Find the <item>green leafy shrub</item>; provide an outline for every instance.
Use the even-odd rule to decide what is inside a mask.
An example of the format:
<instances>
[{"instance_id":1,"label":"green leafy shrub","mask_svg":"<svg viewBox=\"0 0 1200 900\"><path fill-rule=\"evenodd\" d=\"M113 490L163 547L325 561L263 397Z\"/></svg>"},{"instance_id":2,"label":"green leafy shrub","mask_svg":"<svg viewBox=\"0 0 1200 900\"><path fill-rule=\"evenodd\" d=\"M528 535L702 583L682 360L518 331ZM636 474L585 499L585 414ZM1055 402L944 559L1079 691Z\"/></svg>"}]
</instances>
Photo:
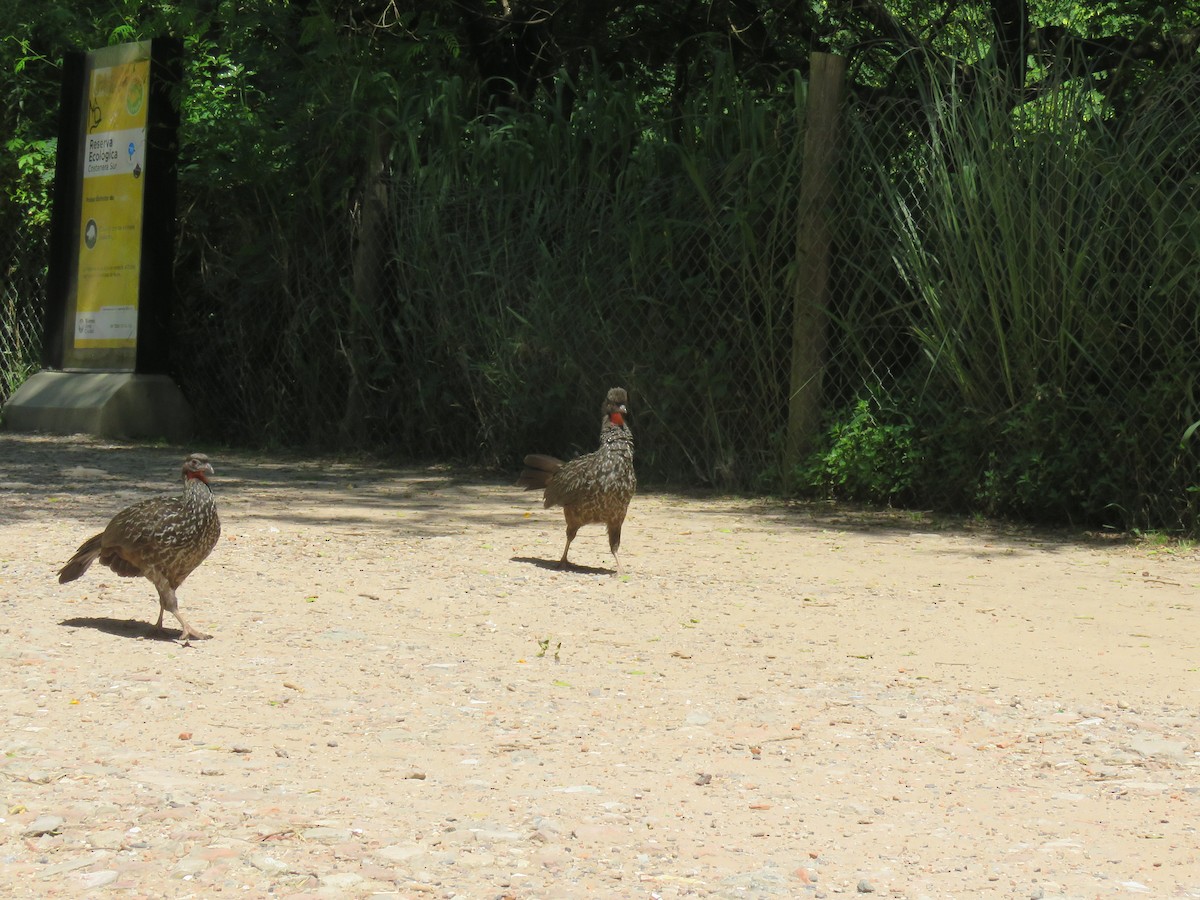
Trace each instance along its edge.
<instances>
[{"instance_id":1,"label":"green leafy shrub","mask_svg":"<svg viewBox=\"0 0 1200 900\"><path fill-rule=\"evenodd\" d=\"M831 498L888 504L902 500L910 495L919 465L919 454L912 422L898 410L884 411L878 400L862 398L834 419L827 432L824 448L813 455L802 469L797 482Z\"/></svg>"}]
</instances>

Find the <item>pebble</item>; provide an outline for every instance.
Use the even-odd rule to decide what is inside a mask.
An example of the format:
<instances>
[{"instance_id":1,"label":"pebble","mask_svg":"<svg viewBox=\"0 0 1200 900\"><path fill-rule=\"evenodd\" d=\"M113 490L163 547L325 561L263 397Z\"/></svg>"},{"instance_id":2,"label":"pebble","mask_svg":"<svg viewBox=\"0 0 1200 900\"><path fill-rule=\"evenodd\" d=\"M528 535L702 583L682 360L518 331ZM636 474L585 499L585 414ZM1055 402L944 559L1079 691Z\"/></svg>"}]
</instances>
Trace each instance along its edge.
<instances>
[{"instance_id":1,"label":"pebble","mask_svg":"<svg viewBox=\"0 0 1200 900\"><path fill-rule=\"evenodd\" d=\"M45 878L73 871L93 865L102 854L92 853L86 855L60 861L46 866L41 873Z\"/></svg>"},{"instance_id":2,"label":"pebble","mask_svg":"<svg viewBox=\"0 0 1200 900\"><path fill-rule=\"evenodd\" d=\"M188 856L178 860L172 868L172 873L174 877L193 876L203 871L209 867L209 861L198 857Z\"/></svg>"},{"instance_id":3,"label":"pebble","mask_svg":"<svg viewBox=\"0 0 1200 900\"><path fill-rule=\"evenodd\" d=\"M1164 739L1156 735L1148 734L1140 734L1130 737L1126 742L1127 749L1144 757L1164 757L1179 762L1188 761L1187 749L1188 745L1186 741Z\"/></svg>"},{"instance_id":4,"label":"pebble","mask_svg":"<svg viewBox=\"0 0 1200 900\"><path fill-rule=\"evenodd\" d=\"M341 891L349 890L363 883L364 879L361 875L351 872L341 872L322 876L319 879L319 883L322 888L332 888Z\"/></svg>"},{"instance_id":5,"label":"pebble","mask_svg":"<svg viewBox=\"0 0 1200 900\"><path fill-rule=\"evenodd\" d=\"M79 883L82 888L90 890L102 887L111 884L117 880L119 876L118 872L114 870L99 870L85 873L79 873L73 876Z\"/></svg>"},{"instance_id":6,"label":"pebble","mask_svg":"<svg viewBox=\"0 0 1200 900\"><path fill-rule=\"evenodd\" d=\"M521 841L525 835L516 831L492 828L477 828L470 831L478 842L514 842Z\"/></svg>"},{"instance_id":7,"label":"pebble","mask_svg":"<svg viewBox=\"0 0 1200 900\"><path fill-rule=\"evenodd\" d=\"M106 830L87 834L86 839L89 845L95 849L112 850L120 850L125 844L126 836L124 832L115 830Z\"/></svg>"},{"instance_id":8,"label":"pebble","mask_svg":"<svg viewBox=\"0 0 1200 900\"><path fill-rule=\"evenodd\" d=\"M421 857L426 856L427 850L419 845L411 845L390 845L371 851L373 856L388 862L408 864Z\"/></svg>"},{"instance_id":9,"label":"pebble","mask_svg":"<svg viewBox=\"0 0 1200 900\"><path fill-rule=\"evenodd\" d=\"M861 879L857 885L857 893L874 893L876 889L871 882L865 879Z\"/></svg>"},{"instance_id":10,"label":"pebble","mask_svg":"<svg viewBox=\"0 0 1200 900\"><path fill-rule=\"evenodd\" d=\"M22 830L22 835L33 837L58 833L64 824L64 820L61 816L53 815L41 815L36 818Z\"/></svg>"},{"instance_id":11,"label":"pebble","mask_svg":"<svg viewBox=\"0 0 1200 900\"><path fill-rule=\"evenodd\" d=\"M792 896L794 892L794 885L790 883L787 874L774 866L767 866L721 879L721 884L731 890L729 896L743 897L748 896Z\"/></svg>"},{"instance_id":12,"label":"pebble","mask_svg":"<svg viewBox=\"0 0 1200 900\"><path fill-rule=\"evenodd\" d=\"M318 826L303 830L304 839L326 843L339 843L351 841L352 832L348 829Z\"/></svg>"},{"instance_id":13,"label":"pebble","mask_svg":"<svg viewBox=\"0 0 1200 900\"><path fill-rule=\"evenodd\" d=\"M290 871L288 864L272 856L264 854L255 854L250 857L249 862L254 868L270 876L278 876Z\"/></svg>"}]
</instances>

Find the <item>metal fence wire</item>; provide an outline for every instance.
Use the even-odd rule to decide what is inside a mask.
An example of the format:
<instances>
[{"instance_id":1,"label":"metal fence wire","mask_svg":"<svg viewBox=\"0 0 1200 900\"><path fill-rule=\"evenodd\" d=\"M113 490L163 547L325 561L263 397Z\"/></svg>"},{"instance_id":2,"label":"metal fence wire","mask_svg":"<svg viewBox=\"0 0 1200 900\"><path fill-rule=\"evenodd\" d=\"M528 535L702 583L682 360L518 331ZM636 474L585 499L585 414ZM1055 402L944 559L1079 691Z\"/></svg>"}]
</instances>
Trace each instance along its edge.
<instances>
[{"instance_id":1,"label":"metal fence wire","mask_svg":"<svg viewBox=\"0 0 1200 900\"><path fill-rule=\"evenodd\" d=\"M229 194L184 182L177 263L176 372L208 439L260 445L377 450L511 466L530 449L568 455L594 446L599 400L616 383L630 389L640 469L648 480L769 490L790 479L810 494L1139 527L1196 528L1196 451L1180 437L1200 415L1196 393L1200 266L1200 72L1162 80L1108 119L1066 114L1055 131L1015 127L1010 113L945 97L847 108L840 137L822 376L822 422L796 472L781 471L788 410L801 131L780 129L769 142L632 180L627 172L541 183L535 192L482 181L456 184L402 172L343 194L264 182ZM45 240L9 228L0 340L6 397L38 360Z\"/></svg>"},{"instance_id":2,"label":"metal fence wire","mask_svg":"<svg viewBox=\"0 0 1200 900\"><path fill-rule=\"evenodd\" d=\"M3 266L4 277L0 283L0 404L4 403L20 384L39 367L42 343L44 292L48 247L47 235L40 231L23 229L18 222L11 222L12 227L4 228L0 240L0 262Z\"/></svg>"}]
</instances>

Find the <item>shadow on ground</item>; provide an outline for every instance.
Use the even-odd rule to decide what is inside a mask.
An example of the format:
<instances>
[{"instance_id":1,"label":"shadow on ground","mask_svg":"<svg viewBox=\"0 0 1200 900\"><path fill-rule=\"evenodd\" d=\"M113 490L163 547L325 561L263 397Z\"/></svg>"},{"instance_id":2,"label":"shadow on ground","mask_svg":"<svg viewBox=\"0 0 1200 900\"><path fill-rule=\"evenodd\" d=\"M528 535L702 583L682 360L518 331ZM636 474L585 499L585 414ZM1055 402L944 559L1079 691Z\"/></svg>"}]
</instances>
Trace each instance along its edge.
<instances>
[{"instance_id":1,"label":"shadow on ground","mask_svg":"<svg viewBox=\"0 0 1200 900\"><path fill-rule=\"evenodd\" d=\"M115 636L168 642L177 641L183 632L179 629L159 628L144 620L130 619L115 619L108 617L75 617L63 620L59 624L65 627L91 629Z\"/></svg>"},{"instance_id":2,"label":"shadow on ground","mask_svg":"<svg viewBox=\"0 0 1200 900\"><path fill-rule=\"evenodd\" d=\"M337 529L376 528L390 524L410 535L435 536L459 533L464 526L527 528L532 516L541 527L561 528L561 517L541 507L541 495L513 487L516 475L438 465L404 466L367 458L352 459L281 454L269 457L255 452L216 448L137 445L76 436L29 435L0 432L0 507L10 520L37 521L51 515L87 523L81 530L98 529L119 509L146 496L177 491L180 463L193 448L206 451L217 470L212 483L223 515L263 516L276 521ZM746 527L769 528L773 523L790 528L893 534L969 533L1015 552L1122 542L1129 536L1044 530L917 511L863 508L828 503L737 497L710 491L660 492L644 487L639 496L688 517L737 516L750 520ZM526 559L529 564L555 566L557 561Z\"/></svg>"}]
</instances>

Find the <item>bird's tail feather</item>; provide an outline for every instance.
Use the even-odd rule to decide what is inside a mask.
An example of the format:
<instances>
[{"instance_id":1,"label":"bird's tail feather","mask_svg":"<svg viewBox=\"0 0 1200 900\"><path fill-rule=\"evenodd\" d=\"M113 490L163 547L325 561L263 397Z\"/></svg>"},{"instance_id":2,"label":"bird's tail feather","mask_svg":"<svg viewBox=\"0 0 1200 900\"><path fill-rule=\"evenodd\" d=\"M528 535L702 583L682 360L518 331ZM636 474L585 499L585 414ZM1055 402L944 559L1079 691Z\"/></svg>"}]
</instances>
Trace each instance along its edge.
<instances>
[{"instance_id":1,"label":"bird's tail feather","mask_svg":"<svg viewBox=\"0 0 1200 900\"><path fill-rule=\"evenodd\" d=\"M83 543L72 557L59 572L59 582L64 583L72 581L83 575L101 553L102 534L98 534Z\"/></svg>"},{"instance_id":2,"label":"bird's tail feather","mask_svg":"<svg viewBox=\"0 0 1200 900\"><path fill-rule=\"evenodd\" d=\"M553 476L562 466L563 462L557 458L541 454L529 454L524 459L524 468L515 485L530 490L545 488Z\"/></svg>"}]
</instances>

